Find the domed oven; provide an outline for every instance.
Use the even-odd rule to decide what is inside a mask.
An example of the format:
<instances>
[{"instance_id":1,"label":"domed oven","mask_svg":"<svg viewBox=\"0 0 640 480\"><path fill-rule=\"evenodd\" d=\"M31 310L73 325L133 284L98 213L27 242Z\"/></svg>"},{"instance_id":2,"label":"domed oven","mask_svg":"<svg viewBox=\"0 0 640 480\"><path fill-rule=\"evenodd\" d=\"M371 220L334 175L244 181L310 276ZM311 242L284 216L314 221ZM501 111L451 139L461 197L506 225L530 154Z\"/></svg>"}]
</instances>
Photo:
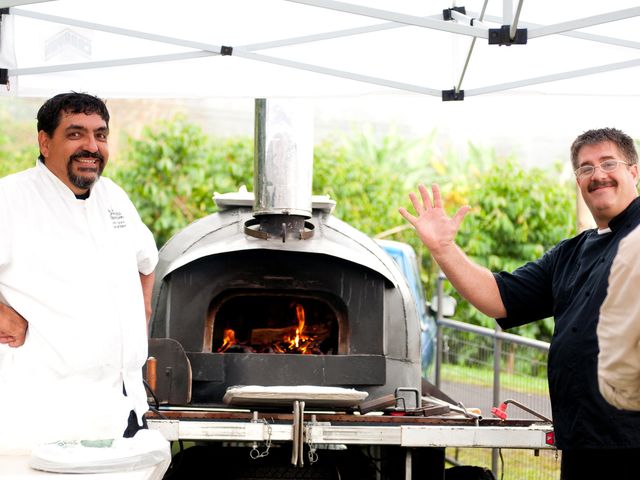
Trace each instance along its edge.
<instances>
[{"instance_id":1,"label":"domed oven","mask_svg":"<svg viewBox=\"0 0 640 480\"><path fill-rule=\"evenodd\" d=\"M420 326L413 299L406 281L392 259L369 237L332 215L335 203L327 197L310 195L312 150L295 139L296 120L264 100L256 100L255 193L241 192L214 196L219 211L197 221L180 231L161 249L154 290L150 348L152 356L168 342L184 351L189 367L187 393L176 398L199 405L220 404L228 387L239 385L285 386L302 385L351 387L368 392L368 401L393 392L398 388L421 388L419 344ZM158 381L176 385L164 367L158 370Z\"/></svg>"}]
</instances>

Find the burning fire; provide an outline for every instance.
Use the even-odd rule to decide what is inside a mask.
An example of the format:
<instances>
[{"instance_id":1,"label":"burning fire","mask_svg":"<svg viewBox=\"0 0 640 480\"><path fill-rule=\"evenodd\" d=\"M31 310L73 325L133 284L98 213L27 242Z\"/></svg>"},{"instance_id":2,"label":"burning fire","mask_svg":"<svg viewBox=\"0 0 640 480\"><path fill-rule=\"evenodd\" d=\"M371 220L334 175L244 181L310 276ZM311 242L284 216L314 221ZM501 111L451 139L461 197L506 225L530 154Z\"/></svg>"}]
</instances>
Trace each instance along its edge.
<instances>
[{"instance_id":1,"label":"burning fire","mask_svg":"<svg viewBox=\"0 0 640 480\"><path fill-rule=\"evenodd\" d=\"M279 353L286 353L290 352L297 353L306 354L309 347L312 340L312 338L303 334L305 323L305 311L301 304L296 304L296 314L298 325L295 331L295 336L285 336L282 342L275 343L273 346L275 351Z\"/></svg>"},{"instance_id":2,"label":"burning fire","mask_svg":"<svg viewBox=\"0 0 640 480\"><path fill-rule=\"evenodd\" d=\"M218 350L219 353L224 352L230 348L232 346L237 343L236 341L235 334L234 330L230 329L225 329L224 332L223 342L221 346Z\"/></svg>"},{"instance_id":3,"label":"burning fire","mask_svg":"<svg viewBox=\"0 0 640 480\"><path fill-rule=\"evenodd\" d=\"M295 307L297 325L283 328L257 328L252 330L250 341L244 344L238 341L234 329L225 329L222 344L216 352L221 353L228 351L231 347L235 351L240 350L250 352L292 353L297 354L312 354L321 353L319 345L324 338L320 335L315 335L311 332L305 331L305 312L304 307L300 304L296 304Z\"/></svg>"}]
</instances>

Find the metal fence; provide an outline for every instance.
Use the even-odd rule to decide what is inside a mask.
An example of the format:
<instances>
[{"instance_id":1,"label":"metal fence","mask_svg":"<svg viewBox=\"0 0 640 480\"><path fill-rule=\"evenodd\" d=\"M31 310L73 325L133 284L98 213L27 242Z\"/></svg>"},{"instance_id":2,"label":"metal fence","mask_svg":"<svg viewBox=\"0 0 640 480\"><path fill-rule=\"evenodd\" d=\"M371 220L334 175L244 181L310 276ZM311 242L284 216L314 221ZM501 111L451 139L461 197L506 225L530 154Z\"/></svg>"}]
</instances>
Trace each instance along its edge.
<instances>
[{"instance_id":1,"label":"metal fence","mask_svg":"<svg viewBox=\"0 0 640 480\"><path fill-rule=\"evenodd\" d=\"M491 409L506 402L506 411L508 418L519 419L551 418L551 413L546 373L549 344L501 331L498 327L494 330L439 317L435 373L435 385L467 408L479 408L484 417L492 417ZM536 451L507 449L453 449L447 451L447 456L454 461L467 464L481 465L492 470L497 479L512 480L557 480L560 475L560 465L559 454L555 451Z\"/></svg>"}]
</instances>

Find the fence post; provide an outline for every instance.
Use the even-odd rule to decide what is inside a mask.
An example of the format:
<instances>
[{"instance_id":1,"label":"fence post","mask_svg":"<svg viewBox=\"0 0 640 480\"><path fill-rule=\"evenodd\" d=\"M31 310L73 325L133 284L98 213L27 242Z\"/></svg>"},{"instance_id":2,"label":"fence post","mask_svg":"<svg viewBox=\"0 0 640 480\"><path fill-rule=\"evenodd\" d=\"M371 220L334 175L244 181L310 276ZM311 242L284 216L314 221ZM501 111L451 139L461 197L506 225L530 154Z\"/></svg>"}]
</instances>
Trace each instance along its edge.
<instances>
[{"instance_id":1,"label":"fence post","mask_svg":"<svg viewBox=\"0 0 640 480\"><path fill-rule=\"evenodd\" d=\"M443 288L444 281L446 277L442 271L439 271L436 283L437 304L436 321L436 348L435 371L435 386L440 389L441 385L441 370L443 355L442 322L443 316L443 297L444 295Z\"/></svg>"},{"instance_id":2,"label":"fence post","mask_svg":"<svg viewBox=\"0 0 640 480\"><path fill-rule=\"evenodd\" d=\"M500 388L501 352L502 341L497 334L502 330L496 322L494 330L495 334L493 340L493 406L500 406ZM499 449L493 447L492 452L492 471L495 477L498 478L498 471Z\"/></svg>"}]
</instances>

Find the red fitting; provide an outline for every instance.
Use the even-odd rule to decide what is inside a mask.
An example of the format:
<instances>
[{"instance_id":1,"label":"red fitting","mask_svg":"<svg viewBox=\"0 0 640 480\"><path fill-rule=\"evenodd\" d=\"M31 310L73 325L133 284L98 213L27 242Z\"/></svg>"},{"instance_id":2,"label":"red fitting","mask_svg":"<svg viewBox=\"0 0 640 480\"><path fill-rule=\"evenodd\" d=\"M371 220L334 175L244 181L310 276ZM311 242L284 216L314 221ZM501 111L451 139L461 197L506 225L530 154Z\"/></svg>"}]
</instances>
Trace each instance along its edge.
<instances>
[{"instance_id":1,"label":"red fitting","mask_svg":"<svg viewBox=\"0 0 640 480\"><path fill-rule=\"evenodd\" d=\"M546 432L545 437L545 443L548 445L555 445L555 436L553 431L549 432Z\"/></svg>"},{"instance_id":2,"label":"red fitting","mask_svg":"<svg viewBox=\"0 0 640 480\"><path fill-rule=\"evenodd\" d=\"M501 403L499 407L493 407L491 411L493 415L501 419L502 420L506 420L507 418L507 412L506 414L507 404L505 403Z\"/></svg>"}]
</instances>

